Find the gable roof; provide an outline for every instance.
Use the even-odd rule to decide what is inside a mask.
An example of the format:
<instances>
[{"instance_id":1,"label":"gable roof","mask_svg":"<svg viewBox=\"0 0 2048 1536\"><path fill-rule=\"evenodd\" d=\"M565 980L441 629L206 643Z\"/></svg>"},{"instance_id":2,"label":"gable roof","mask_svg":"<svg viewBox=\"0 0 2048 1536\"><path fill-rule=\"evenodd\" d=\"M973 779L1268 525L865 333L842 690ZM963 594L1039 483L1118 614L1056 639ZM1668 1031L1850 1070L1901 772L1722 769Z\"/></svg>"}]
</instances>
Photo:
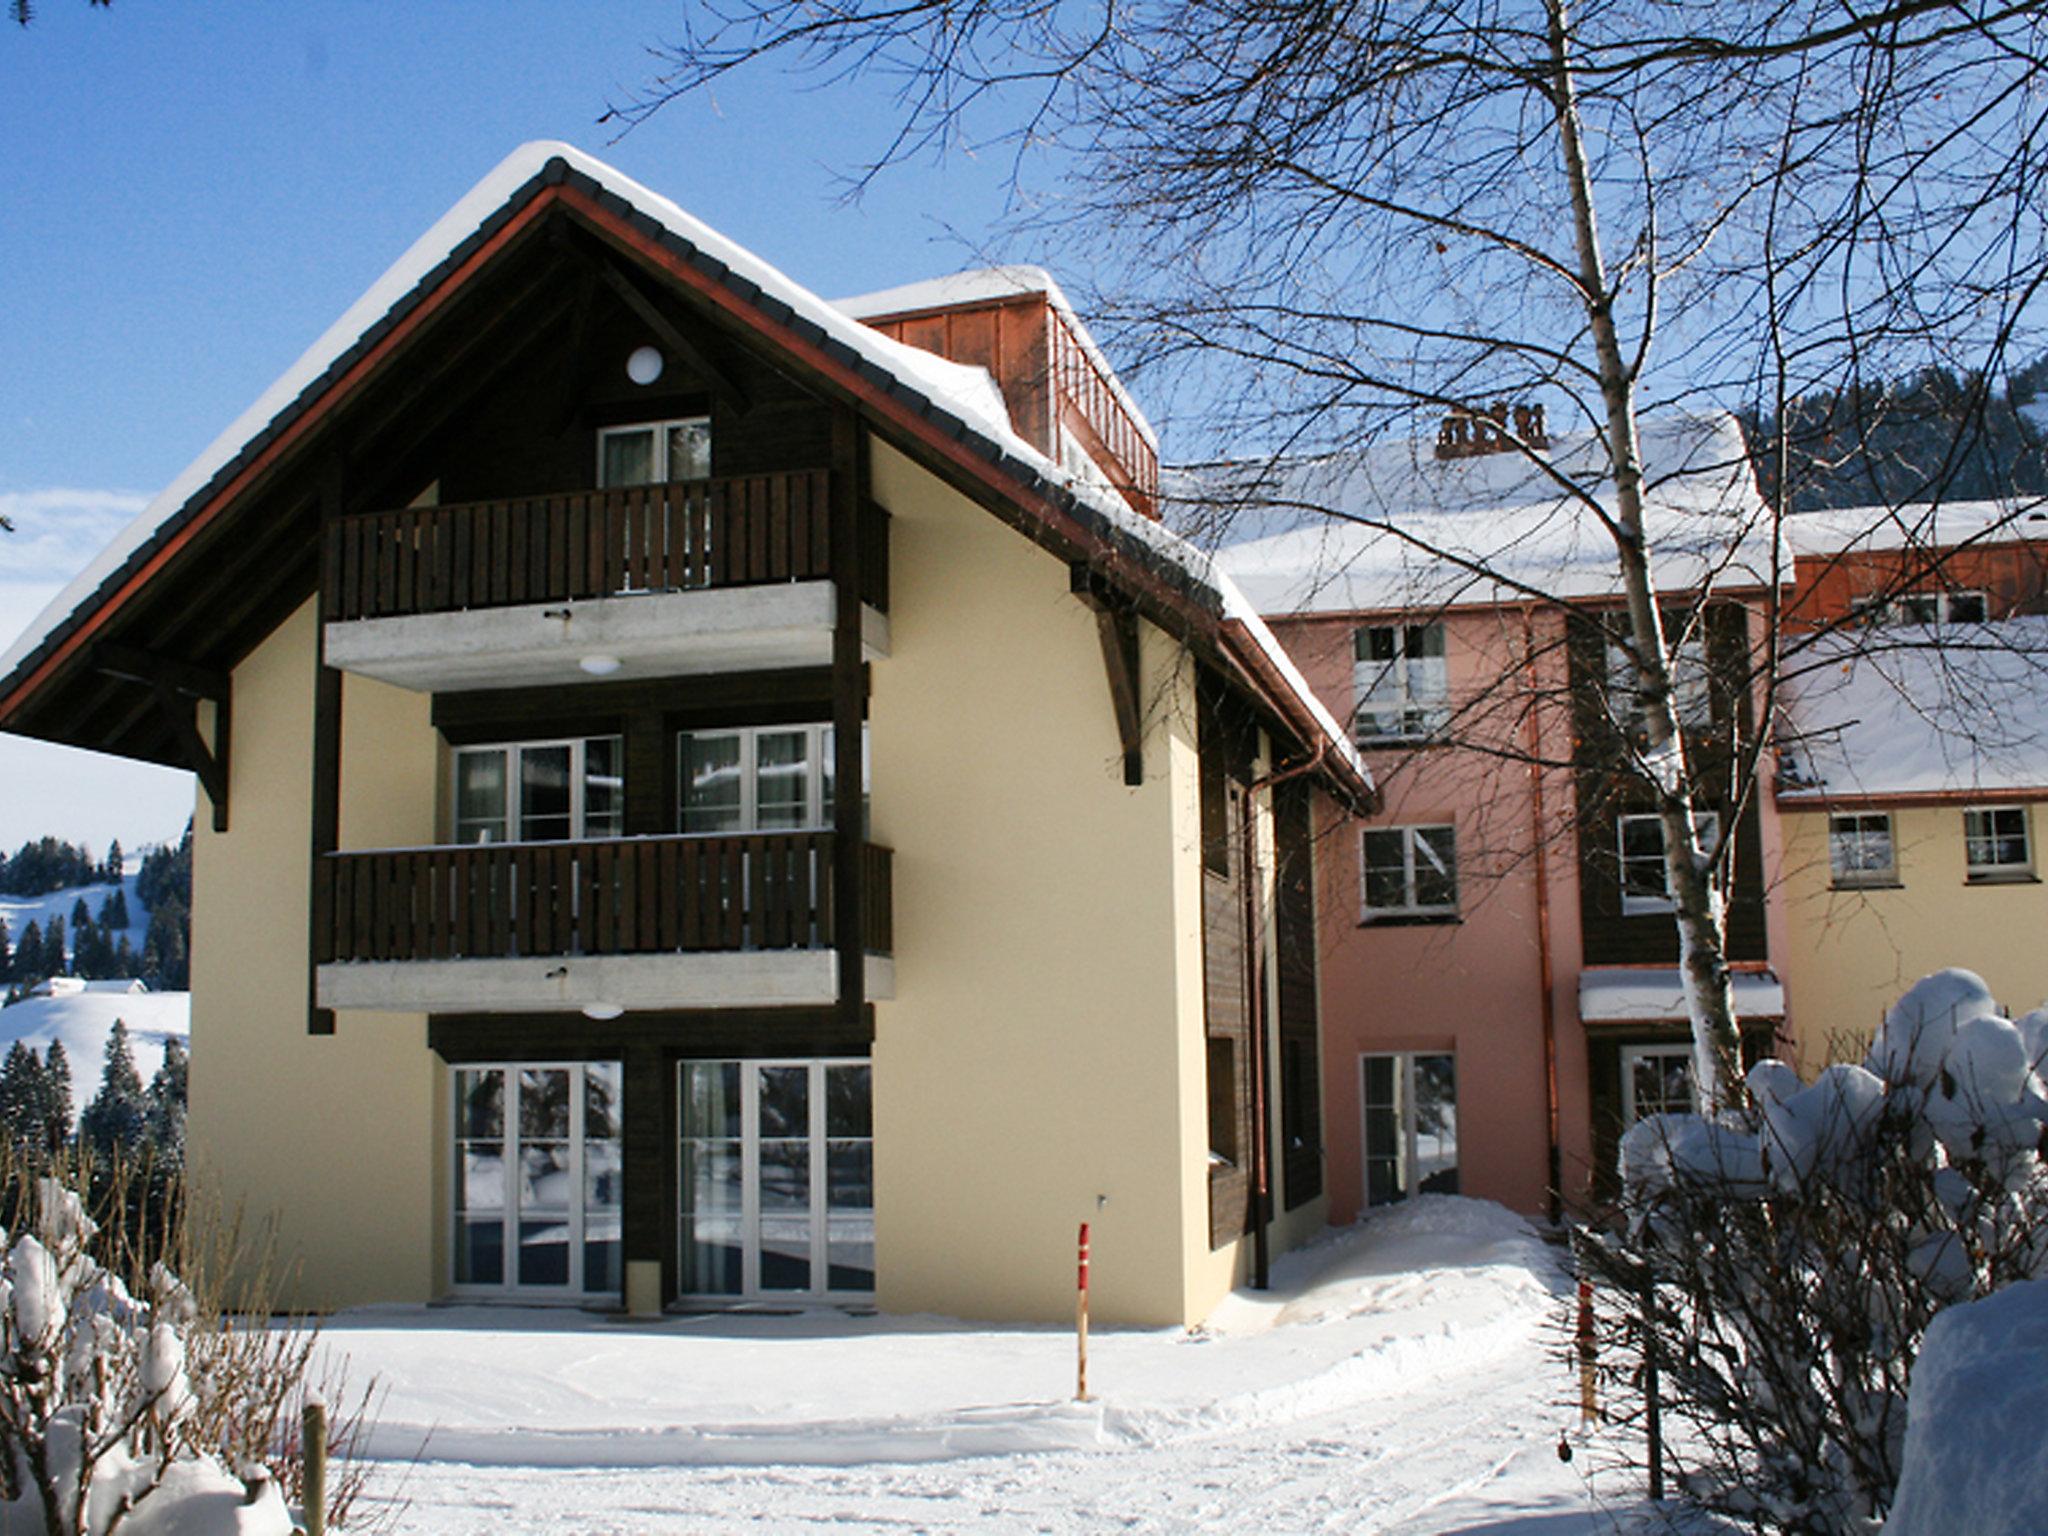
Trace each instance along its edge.
<instances>
[{"instance_id":1,"label":"gable roof","mask_svg":"<svg viewBox=\"0 0 2048 1536\"><path fill-rule=\"evenodd\" d=\"M1216 523L1219 564L1267 614L1343 613L1519 603L1534 597L1597 599L1620 595L1614 543L1599 518L1535 463L1517 452L1438 460L1433 438L1384 441L1360 451L1210 472L1183 501L1183 515ZM1657 588L1666 592L1765 587L1773 577L1771 526L1734 417L1673 414L1640 422L1641 456L1646 469L1645 522ZM1544 457L1561 478L1591 490L1595 503L1612 516L1614 496L1605 443L1591 432L1558 436ZM1790 561L1779 550L1779 580L1790 580Z\"/></svg>"},{"instance_id":2,"label":"gable roof","mask_svg":"<svg viewBox=\"0 0 2048 1536\"><path fill-rule=\"evenodd\" d=\"M1322 759L1326 776L1351 799L1370 798L1370 780L1342 728L1317 701L1251 606L1193 545L1130 510L1117 496L1077 482L1015 433L984 373L880 336L638 182L568 145L542 141L515 150L442 217L92 563L0 658L0 728L103 747L109 744L58 733L47 710L28 715L63 678L85 667L84 649L267 469L304 440L323 411L373 374L423 318L445 304L552 205L562 205L672 284L774 346L815 380L858 405L869 427L902 446L1040 543L1087 564L1136 599L1148 614L1209 649L1288 731Z\"/></svg>"}]
</instances>

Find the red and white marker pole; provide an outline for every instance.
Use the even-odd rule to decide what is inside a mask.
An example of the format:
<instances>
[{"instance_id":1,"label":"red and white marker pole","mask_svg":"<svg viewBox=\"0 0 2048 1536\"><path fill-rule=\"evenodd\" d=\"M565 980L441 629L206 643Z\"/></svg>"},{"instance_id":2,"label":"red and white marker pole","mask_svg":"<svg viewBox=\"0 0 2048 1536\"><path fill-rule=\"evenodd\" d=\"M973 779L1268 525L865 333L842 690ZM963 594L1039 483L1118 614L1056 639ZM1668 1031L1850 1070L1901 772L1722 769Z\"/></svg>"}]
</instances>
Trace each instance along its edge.
<instances>
[{"instance_id":1,"label":"red and white marker pole","mask_svg":"<svg viewBox=\"0 0 2048 1536\"><path fill-rule=\"evenodd\" d=\"M1090 1268L1090 1224L1084 1221L1079 1226L1077 1292L1077 1380L1076 1401L1088 1401L1087 1372L1088 1313Z\"/></svg>"}]
</instances>

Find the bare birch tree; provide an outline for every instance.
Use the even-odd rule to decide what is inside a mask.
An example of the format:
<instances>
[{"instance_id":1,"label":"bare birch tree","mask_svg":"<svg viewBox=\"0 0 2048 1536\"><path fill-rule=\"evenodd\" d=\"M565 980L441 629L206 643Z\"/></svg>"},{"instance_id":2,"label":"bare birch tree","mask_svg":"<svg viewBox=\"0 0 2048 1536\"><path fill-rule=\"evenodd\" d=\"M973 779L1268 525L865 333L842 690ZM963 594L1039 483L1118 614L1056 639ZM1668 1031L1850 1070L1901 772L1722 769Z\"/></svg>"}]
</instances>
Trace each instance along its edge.
<instances>
[{"instance_id":1,"label":"bare birch tree","mask_svg":"<svg viewBox=\"0 0 2048 1536\"><path fill-rule=\"evenodd\" d=\"M1610 540L1626 611L1609 632L1633 667L1641 736L1633 767L1655 791L1703 1102L1736 1094L1737 1031L1724 944L1730 836L1705 847L1693 742L1673 705L1676 637L1667 631L1642 506L1665 467L1644 461L1638 421L1651 413L1749 408L1775 518L1794 503L1798 467L1817 454L1802 399L1879 400L1870 383L1935 365L1983 382L1949 424L1952 451L1926 465L1925 497L1938 502L2010 352L2041 342L2048 109L2048 12L1998 0L1722 0L1356 0L1128 0L1120 5L1004 0L715 0L688 13L659 79L608 115L628 127L682 94L771 59L828 80L871 75L892 85L901 114L855 181L908 158L963 149L1010 154L1022 235L1057 242L1063 269L1082 265L1094 317L1174 405L1175 426L1219 458L1332 452L1419 427L1473 401L1548 399L1552 428L1595 432L1606 450L1596 473L1564 469L1533 436L1505 435ZM1739 808L1767 782L1773 684L1789 664L1772 621L1760 668L1762 709L1722 800Z\"/></svg>"}]
</instances>

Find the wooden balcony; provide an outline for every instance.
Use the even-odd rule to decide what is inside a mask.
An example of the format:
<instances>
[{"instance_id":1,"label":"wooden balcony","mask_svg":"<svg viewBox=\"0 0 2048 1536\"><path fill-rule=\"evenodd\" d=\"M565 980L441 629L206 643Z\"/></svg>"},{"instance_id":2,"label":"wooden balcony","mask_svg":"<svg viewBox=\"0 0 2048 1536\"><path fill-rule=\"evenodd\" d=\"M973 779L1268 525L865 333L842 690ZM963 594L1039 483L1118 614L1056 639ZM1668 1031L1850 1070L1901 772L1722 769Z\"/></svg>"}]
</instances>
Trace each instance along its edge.
<instances>
[{"instance_id":1,"label":"wooden balcony","mask_svg":"<svg viewBox=\"0 0 2048 1536\"><path fill-rule=\"evenodd\" d=\"M322 612L331 664L403 686L432 690L577 681L582 657L602 654L645 676L815 664L828 656L836 598L831 582L831 474L824 469L375 512L338 519L327 530L323 549ZM864 499L859 517L864 629L874 654L886 654L887 515Z\"/></svg>"},{"instance_id":2,"label":"wooden balcony","mask_svg":"<svg viewBox=\"0 0 2048 1536\"><path fill-rule=\"evenodd\" d=\"M832 833L800 832L464 846L331 854L322 859L315 899L321 904L319 961L380 961L832 948L837 937L831 898ZM869 953L890 951L890 849L867 843L861 850L864 903L861 940Z\"/></svg>"}]
</instances>

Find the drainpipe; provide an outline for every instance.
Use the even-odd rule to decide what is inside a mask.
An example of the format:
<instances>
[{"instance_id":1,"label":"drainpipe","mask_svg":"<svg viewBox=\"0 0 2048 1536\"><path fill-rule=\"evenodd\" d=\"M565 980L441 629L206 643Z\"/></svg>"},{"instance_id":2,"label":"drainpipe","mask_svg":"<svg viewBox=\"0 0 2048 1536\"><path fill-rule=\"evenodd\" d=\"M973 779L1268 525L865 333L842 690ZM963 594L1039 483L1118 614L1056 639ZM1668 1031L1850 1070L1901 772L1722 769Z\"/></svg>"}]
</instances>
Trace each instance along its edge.
<instances>
[{"instance_id":1,"label":"drainpipe","mask_svg":"<svg viewBox=\"0 0 2048 1536\"><path fill-rule=\"evenodd\" d=\"M1561 1160L1559 1086L1550 933L1547 867L1547 830L1544 809L1543 778L1533 626L1533 605L1522 604L1525 673L1528 685L1529 706L1526 718L1529 762L1531 820L1540 980L1540 1010L1544 1051L1547 1130L1548 1215L1553 1224L1561 1217Z\"/></svg>"},{"instance_id":2,"label":"drainpipe","mask_svg":"<svg viewBox=\"0 0 2048 1536\"><path fill-rule=\"evenodd\" d=\"M1268 1119L1269 1081L1267 1011L1264 945L1258 917L1260 885L1258 864L1255 809L1258 794L1318 769L1328 750L1328 740L1319 740L1314 752L1304 763L1257 778L1247 788L1240 834L1241 844L1240 868L1244 873L1245 928L1250 968L1249 1004L1252 1016L1253 1138L1253 1188L1254 1208L1253 1251L1253 1289L1269 1289L1269 1229L1272 1213Z\"/></svg>"}]
</instances>

